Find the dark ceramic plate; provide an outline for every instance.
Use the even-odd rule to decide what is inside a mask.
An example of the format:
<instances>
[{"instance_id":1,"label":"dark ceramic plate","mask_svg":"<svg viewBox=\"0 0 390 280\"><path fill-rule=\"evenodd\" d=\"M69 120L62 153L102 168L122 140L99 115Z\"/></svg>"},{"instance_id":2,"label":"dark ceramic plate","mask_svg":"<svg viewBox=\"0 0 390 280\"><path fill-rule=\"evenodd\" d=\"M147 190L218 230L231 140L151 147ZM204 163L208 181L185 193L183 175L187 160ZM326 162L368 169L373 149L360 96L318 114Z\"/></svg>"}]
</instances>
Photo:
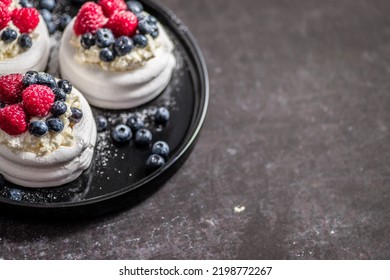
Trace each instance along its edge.
<instances>
[{"instance_id":1,"label":"dark ceramic plate","mask_svg":"<svg viewBox=\"0 0 390 280\"><path fill-rule=\"evenodd\" d=\"M112 111L93 108L94 115L105 115L109 120L109 127L107 131L99 134L93 162L90 168L83 173L78 179L68 184L56 188L33 189L25 188L6 182L6 186L0 189L0 205L5 215L19 214L37 217L74 217L98 215L136 204L152 194L172 175L177 171L187 158L193 148L205 117L209 98L207 69L201 53L194 39L187 29L174 14L159 4L149 0L143 0L145 10L157 17L160 22L165 26L175 45L175 55L178 63L170 83L161 96L149 103L133 110ZM169 159L164 167L151 174L147 174L145 162L150 154L150 148L138 148L132 141L129 145L122 147L116 146L111 139L109 131L111 127L117 123L124 122L127 116L134 113L143 117L153 134L153 141L164 140L170 145L171 151ZM153 113L160 105L168 108L171 114L170 122L164 127L156 126L153 121ZM55 52L49 66L49 71L55 75L55 71L50 69L55 62Z\"/></svg>"}]
</instances>

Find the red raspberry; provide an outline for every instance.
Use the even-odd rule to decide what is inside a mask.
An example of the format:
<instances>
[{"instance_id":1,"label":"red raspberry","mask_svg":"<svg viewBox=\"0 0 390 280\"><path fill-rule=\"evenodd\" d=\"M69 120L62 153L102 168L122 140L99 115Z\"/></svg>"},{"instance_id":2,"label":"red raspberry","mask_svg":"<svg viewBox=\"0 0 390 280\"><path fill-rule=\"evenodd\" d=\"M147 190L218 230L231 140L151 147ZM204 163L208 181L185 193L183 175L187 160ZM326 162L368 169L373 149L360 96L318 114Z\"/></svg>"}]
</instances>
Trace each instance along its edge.
<instances>
[{"instance_id":1,"label":"red raspberry","mask_svg":"<svg viewBox=\"0 0 390 280\"><path fill-rule=\"evenodd\" d=\"M33 32L39 23L39 12L34 8L20 8L22 9L14 10L12 13L12 20L16 27L18 27L19 31L22 33L29 33Z\"/></svg>"},{"instance_id":2,"label":"red raspberry","mask_svg":"<svg viewBox=\"0 0 390 280\"><path fill-rule=\"evenodd\" d=\"M28 87L23 91L22 95L24 107L27 112L32 116L42 117L46 116L49 112L52 105L55 99L55 95L49 87L42 85L33 84Z\"/></svg>"},{"instance_id":3,"label":"red raspberry","mask_svg":"<svg viewBox=\"0 0 390 280\"><path fill-rule=\"evenodd\" d=\"M137 29L138 24L138 20L137 18L132 12L128 11L122 11L114 14L108 21L105 27L111 29L115 37L124 36L130 36L130 37L134 35Z\"/></svg>"},{"instance_id":4,"label":"red raspberry","mask_svg":"<svg viewBox=\"0 0 390 280\"><path fill-rule=\"evenodd\" d=\"M11 135L17 135L21 134L27 130L27 120L26 113L25 113L21 104L14 104L12 105L6 106L5 108L1 109L0 114L0 128L8 134Z\"/></svg>"},{"instance_id":5,"label":"red raspberry","mask_svg":"<svg viewBox=\"0 0 390 280\"><path fill-rule=\"evenodd\" d=\"M0 3L4 4L5 7L9 7L12 1L13 0L0 0Z\"/></svg>"},{"instance_id":6,"label":"red raspberry","mask_svg":"<svg viewBox=\"0 0 390 280\"><path fill-rule=\"evenodd\" d=\"M73 27L75 34L79 36L85 33L89 32L94 33L100 28L104 26L108 19L104 16L102 8L98 4L91 2L87 2L80 9L76 19Z\"/></svg>"},{"instance_id":7,"label":"red raspberry","mask_svg":"<svg viewBox=\"0 0 390 280\"><path fill-rule=\"evenodd\" d=\"M24 87L24 86L22 82L23 78L23 75L19 74L9 74L11 75L1 76L0 79L0 101L7 104L19 103L22 99L22 94Z\"/></svg>"},{"instance_id":8,"label":"red raspberry","mask_svg":"<svg viewBox=\"0 0 390 280\"><path fill-rule=\"evenodd\" d=\"M101 0L97 3L102 7L103 12L106 17L111 17L114 13L119 11L123 11L127 9L127 7L126 3L122 0Z\"/></svg>"},{"instance_id":9,"label":"red raspberry","mask_svg":"<svg viewBox=\"0 0 390 280\"><path fill-rule=\"evenodd\" d=\"M11 15L9 9L8 11L8 6L6 5L2 2L0 2L0 30L4 29L8 24L11 19Z\"/></svg>"}]
</instances>

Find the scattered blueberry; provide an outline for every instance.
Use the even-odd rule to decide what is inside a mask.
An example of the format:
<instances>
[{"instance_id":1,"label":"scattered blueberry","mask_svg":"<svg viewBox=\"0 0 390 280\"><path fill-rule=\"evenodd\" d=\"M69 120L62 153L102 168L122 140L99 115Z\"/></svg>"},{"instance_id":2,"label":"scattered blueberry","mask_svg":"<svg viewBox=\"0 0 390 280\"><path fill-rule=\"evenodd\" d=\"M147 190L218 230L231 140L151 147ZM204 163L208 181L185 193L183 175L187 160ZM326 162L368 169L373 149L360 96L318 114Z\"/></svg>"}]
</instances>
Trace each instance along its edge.
<instances>
[{"instance_id":1,"label":"scattered blueberry","mask_svg":"<svg viewBox=\"0 0 390 280\"><path fill-rule=\"evenodd\" d=\"M145 48L147 46L148 42L148 41L147 37L141 34L138 34L134 36L133 35L133 39L132 37L135 46L142 48Z\"/></svg>"},{"instance_id":2,"label":"scattered blueberry","mask_svg":"<svg viewBox=\"0 0 390 280\"><path fill-rule=\"evenodd\" d=\"M146 163L146 166L149 172L152 172L160 168L165 165L165 161L163 157L159 155L155 154L151 154L153 155L150 155Z\"/></svg>"},{"instance_id":3,"label":"scattered blueberry","mask_svg":"<svg viewBox=\"0 0 390 280\"><path fill-rule=\"evenodd\" d=\"M19 46L23 49L27 49L31 48L32 44L32 40L30 36L28 34L24 33L19 36L18 41Z\"/></svg>"},{"instance_id":4,"label":"scattered blueberry","mask_svg":"<svg viewBox=\"0 0 390 280\"><path fill-rule=\"evenodd\" d=\"M64 14L62 15L61 16L59 22L59 26L60 30L62 30L63 31L70 22L71 22L72 18L69 14Z\"/></svg>"},{"instance_id":5,"label":"scattered blueberry","mask_svg":"<svg viewBox=\"0 0 390 280\"><path fill-rule=\"evenodd\" d=\"M100 48L105 48L110 46L114 43L115 39L113 34L111 30L106 28L100 28L102 29L98 29L95 35L96 45Z\"/></svg>"},{"instance_id":6,"label":"scattered blueberry","mask_svg":"<svg viewBox=\"0 0 390 280\"><path fill-rule=\"evenodd\" d=\"M159 142L154 143L151 150L152 154L156 154L161 156L165 159L167 159L169 155L170 150L169 146L166 142L162 141L157 141Z\"/></svg>"},{"instance_id":7,"label":"scattered blueberry","mask_svg":"<svg viewBox=\"0 0 390 280\"><path fill-rule=\"evenodd\" d=\"M115 52L115 54L119 56L123 56L129 53L130 53L133 48L133 42L129 37L125 36L118 37L115 41L113 48Z\"/></svg>"},{"instance_id":8,"label":"scattered blueberry","mask_svg":"<svg viewBox=\"0 0 390 280\"><path fill-rule=\"evenodd\" d=\"M108 123L107 119L103 116L100 115L96 117L97 130L98 132L102 132L105 131L108 125Z\"/></svg>"},{"instance_id":9,"label":"scattered blueberry","mask_svg":"<svg viewBox=\"0 0 390 280\"><path fill-rule=\"evenodd\" d=\"M51 75L47 73L45 73L41 72L43 73L38 73L37 78L37 84L44 85L45 85L53 89L57 88L57 84L55 78Z\"/></svg>"},{"instance_id":10,"label":"scattered blueberry","mask_svg":"<svg viewBox=\"0 0 390 280\"><path fill-rule=\"evenodd\" d=\"M22 82L26 87L30 85L38 83L37 82L37 80L38 72L30 70L31 71L26 72L23 78Z\"/></svg>"},{"instance_id":11,"label":"scattered blueberry","mask_svg":"<svg viewBox=\"0 0 390 280\"><path fill-rule=\"evenodd\" d=\"M45 135L48 131L48 127L46 123L42 121L32 121L29 125L29 133L32 135L40 137L41 136Z\"/></svg>"},{"instance_id":12,"label":"scattered blueberry","mask_svg":"<svg viewBox=\"0 0 390 280\"><path fill-rule=\"evenodd\" d=\"M83 116L83 113L80 109L76 108L71 108L72 115L70 117L70 121L77 123L80 122Z\"/></svg>"},{"instance_id":13,"label":"scattered blueberry","mask_svg":"<svg viewBox=\"0 0 390 280\"><path fill-rule=\"evenodd\" d=\"M159 36L159 32L158 29L154 31L150 34L153 38L157 38Z\"/></svg>"},{"instance_id":14,"label":"scattered blueberry","mask_svg":"<svg viewBox=\"0 0 390 280\"><path fill-rule=\"evenodd\" d=\"M157 24L158 22L156 18L154 16L150 15L149 15L147 19L149 23L153 24Z\"/></svg>"},{"instance_id":15,"label":"scattered blueberry","mask_svg":"<svg viewBox=\"0 0 390 280\"><path fill-rule=\"evenodd\" d=\"M67 94L71 93L72 89L72 85L68 80L62 79L63 80L59 80L57 84L60 89L62 89L65 93L66 94Z\"/></svg>"},{"instance_id":16,"label":"scattered blueberry","mask_svg":"<svg viewBox=\"0 0 390 280\"><path fill-rule=\"evenodd\" d=\"M5 42L5 43L9 43L15 40L16 40L17 36L17 32L13 29L9 28L7 28L2 32L1 36L1 40Z\"/></svg>"},{"instance_id":17,"label":"scattered blueberry","mask_svg":"<svg viewBox=\"0 0 390 280\"><path fill-rule=\"evenodd\" d=\"M127 1L126 3L129 10L136 14L141 13L143 10L143 5L138 1Z\"/></svg>"},{"instance_id":18,"label":"scattered blueberry","mask_svg":"<svg viewBox=\"0 0 390 280\"><path fill-rule=\"evenodd\" d=\"M15 189L11 189L9 192L9 198L12 200L17 201L21 201L22 199L22 194L20 190Z\"/></svg>"},{"instance_id":19,"label":"scattered blueberry","mask_svg":"<svg viewBox=\"0 0 390 280\"><path fill-rule=\"evenodd\" d=\"M53 92L55 95L55 101L66 101L67 96L66 95L63 89L59 88L55 88L54 87Z\"/></svg>"},{"instance_id":20,"label":"scattered blueberry","mask_svg":"<svg viewBox=\"0 0 390 280\"><path fill-rule=\"evenodd\" d=\"M64 102L60 101L55 101L52 106L50 111L54 117L58 117L66 113L67 109L67 106Z\"/></svg>"},{"instance_id":21,"label":"scattered blueberry","mask_svg":"<svg viewBox=\"0 0 390 280\"><path fill-rule=\"evenodd\" d=\"M50 11L51 11L55 8L56 4L56 1L54 0L41 0L39 4L39 8L42 9L46 9Z\"/></svg>"},{"instance_id":22,"label":"scattered blueberry","mask_svg":"<svg viewBox=\"0 0 390 280\"><path fill-rule=\"evenodd\" d=\"M0 187L3 187L5 184L5 179L3 175L1 173L0 176Z\"/></svg>"},{"instance_id":23,"label":"scattered blueberry","mask_svg":"<svg viewBox=\"0 0 390 280\"><path fill-rule=\"evenodd\" d=\"M131 128L134 133L139 130L145 127L144 122L141 118L140 118L134 115L133 115L129 117L127 121L127 125Z\"/></svg>"},{"instance_id":24,"label":"scattered blueberry","mask_svg":"<svg viewBox=\"0 0 390 280\"><path fill-rule=\"evenodd\" d=\"M42 17L46 23L52 21L53 19L52 15L50 11L46 9L43 9L39 10L39 12Z\"/></svg>"},{"instance_id":25,"label":"scattered blueberry","mask_svg":"<svg viewBox=\"0 0 390 280\"><path fill-rule=\"evenodd\" d=\"M156 25L150 23L146 20L143 20L138 23L138 29L140 33L145 35L146 34L150 34L156 30L157 29Z\"/></svg>"},{"instance_id":26,"label":"scattered blueberry","mask_svg":"<svg viewBox=\"0 0 390 280\"><path fill-rule=\"evenodd\" d=\"M112 50L108 48L105 48L100 51L99 56L100 60L104 62L110 62L114 60L115 58L115 56Z\"/></svg>"},{"instance_id":27,"label":"scattered blueberry","mask_svg":"<svg viewBox=\"0 0 390 280\"><path fill-rule=\"evenodd\" d=\"M57 28L58 27L56 22L52 21L47 21L49 22L46 22L47 27L50 35L54 34L56 32Z\"/></svg>"},{"instance_id":28,"label":"scattered blueberry","mask_svg":"<svg viewBox=\"0 0 390 280\"><path fill-rule=\"evenodd\" d=\"M62 131L64 127L64 123L58 118L54 117L49 117L48 119L47 117L46 123L50 131L52 131L58 133Z\"/></svg>"},{"instance_id":29,"label":"scattered blueberry","mask_svg":"<svg viewBox=\"0 0 390 280\"><path fill-rule=\"evenodd\" d=\"M130 141L131 137L132 139L132 134L131 129L127 126L122 124L115 126L111 133L111 135L114 141L115 141L118 143L124 143Z\"/></svg>"},{"instance_id":30,"label":"scattered blueberry","mask_svg":"<svg viewBox=\"0 0 390 280\"><path fill-rule=\"evenodd\" d=\"M32 8L33 6L33 5L30 1L26 0L20 0L19 3L23 8Z\"/></svg>"},{"instance_id":31,"label":"scattered blueberry","mask_svg":"<svg viewBox=\"0 0 390 280\"><path fill-rule=\"evenodd\" d=\"M135 135L135 143L139 145L145 146L151 144L152 140L152 133L147 129L143 129L145 128L138 130Z\"/></svg>"},{"instance_id":32,"label":"scattered blueberry","mask_svg":"<svg viewBox=\"0 0 390 280\"><path fill-rule=\"evenodd\" d=\"M162 124L162 125L166 124L169 120L170 116L170 113L167 108L163 107L159 107L156 112L154 116L155 118L155 122L158 124Z\"/></svg>"},{"instance_id":33,"label":"scattered blueberry","mask_svg":"<svg viewBox=\"0 0 390 280\"><path fill-rule=\"evenodd\" d=\"M92 33L88 32L82 35L80 40L81 44L82 45L84 49L88 49L95 45L95 37Z\"/></svg>"}]
</instances>

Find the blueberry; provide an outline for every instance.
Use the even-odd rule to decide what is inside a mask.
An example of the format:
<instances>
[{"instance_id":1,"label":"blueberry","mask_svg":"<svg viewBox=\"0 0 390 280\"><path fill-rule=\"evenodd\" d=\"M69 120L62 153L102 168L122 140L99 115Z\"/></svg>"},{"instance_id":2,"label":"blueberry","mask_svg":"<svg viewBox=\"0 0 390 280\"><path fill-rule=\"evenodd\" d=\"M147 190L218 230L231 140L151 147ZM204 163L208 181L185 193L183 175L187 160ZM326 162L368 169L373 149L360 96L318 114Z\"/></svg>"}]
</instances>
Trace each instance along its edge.
<instances>
[{"instance_id":1,"label":"blueberry","mask_svg":"<svg viewBox=\"0 0 390 280\"><path fill-rule=\"evenodd\" d=\"M83 116L83 113L80 109L76 108L71 108L72 115L71 115L69 119L71 119L69 120L76 123L80 122Z\"/></svg>"},{"instance_id":2,"label":"blueberry","mask_svg":"<svg viewBox=\"0 0 390 280\"><path fill-rule=\"evenodd\" d=\"M167 159L169 155L170 150L169 146L166 142L162 141L159 141L153 144L151 152L154 154L160 155L161 156L165 159Z\"/></svg>"},{"instance_id":3,"label":"blueberry","mask_svg":"<svg viewBox=\"0 0 390 280\"><path fill-rule=\"evenodd\" d=\"M17 32L14 30L10 28L6 28L2 33L1 36L1 40L5 42L5 43L9 43L15 40L16 40L17 36Z\"/></svg>"},{"instance_id":4,"label":"blueberry","mask_svg":"<svg viewBox=\"0 0 390 280\"><path fill-rule=\"evenodd\" d=\"M55 101L66 101L67 96L66 95L63 89L59 88L55 88L54 87L53 92L55 95Z\"/></svg>"},{"instance_id":5,"label":"blueberry","mask_svg":"<svg viewBox=\"0 0 390 280\"><path fill-rule=\"evenodd\" d=\"M82 35L80 41L81 44L84 49L88 49L95 45L95 37L92 33L88 32Z\"/></svg>"},{"instance_id":6,"label":"blueberry","mask_svg":"<svg viewBox=\"0 0 390 280\"><path fill-rule=\"evenodd\" d=\"M53 19L52 15L50 11L46 9L43 9L39 10L39 12L42 17L46 23L52 21Z\"/></svg>"},{"instance_id":7,"label":"blueberry","mask_svg":"<svg viewBox=\"0 0 390 280\"><path fill-rule=\"evenodd\" d=\"M158 169L165 165L165 161L163 157L159 155L155 154L151 154L153 155L150 155L146 163L147 170L150 172L156 171Z\"/></svg>"},{"instance_id":8,"label":"blueberry","mask_svg":"<svg viewBox=\"0 0 390 280\"><path fill-rule=\"evenodd\" d=\"M143 5L138 1L127 1L126 3L129 10L134 13L137 14L142 12L143 10Z\"/></svg>"},{"instance_id":9,"label":"blueberry","mask_svg":"<svg viewBox=\"0 0 390 280\"><path fill-rule=\"evenodd\" d=\"M127 126L122 124L115 126L111 133L111 135L114 141L115 141L118 143L124 143L130 141L131 137L132 139L132 134L131 129Z\"/></svg>"},{"instance_id":10,"label":"blueberry","mask_svg":"<svg viewBox=\"0 0 390 280\"><path fill-rule=\"evenodd\" d=\"M5 179L3 175L1 173L0 176L0 187L3 187L5 184Z\"/></svg>"},{"instance_id":11,"label":"blueberry","mask_svg":"<svg viewBox=\"0 0 390 280\"><path fill-rule=\"evenodd\" d=\"M59 26L60 30L62 30L63 31L70 22L71 22L72 18L69 14L64 14L62 15L61 16L59 22Z\"/></svg>"},{"instance_id":12,"label":"blueberry","mask_svg":"<svg viewBox=\"0 0 390 280\"><path fill-rule=\"evenodd\" d=\"M55 78L51 75L47 73L38 73L37 78L37 84L44 85L49 87L52 89L53 89L57 88L57 84Z\"/></svg>"},{"instance_id":13,"label":"blueberry","mask_svg":"<svg viewBox=\"0 0 390 280\"><path fill-rule=\"evenodd\" d=\"M158 108L154 116L155 118L155 122L158 124L165 124L169 121L170 115L170 113L167 108L163 107L159 107L161 108Z\"/></svg>"},{"instance_id":14,"label":"blueberry","mask_svg":"<svg viewBox=\"0 0 390 280\"><path fill-rule=\"evenodd\" d=\"M150 35L154 38L157 38L159 34L158 28L157 30L153 31Z\"/></svg>"},{"instance_id":15,"label":"blueberry","mask_svg":"<svg viewBox=\"0 0 390 280\"><path fill-rule=\"evenodd\" d=\"M17 201L21 201L23 196L20 190L15 189L11 189L9 192L9 198L12 200Z\"/></svg>"},{"instance_id":16,"label":"blueberry","mask_svg":"<svg viewBox=\"0 0 390 280\"><path fill-rule=\"evenodd\" d=\"M104 62L110 62L114 60L115 58L115 56L112 50L108 48L105 48L100 51L99 56L100 60Z\"/></svg>"},{"instance_id":17,"label":"blueberry","mask_svg":"<svg viewBox=\"0 0 390 280\"><path fill-rule=\"evenodd\" d=\"M107 119L103 116L99 115L101 116L97 116L96 119L97 130L98 132L102 132L105 131L108 125L108 123Z\"/></svg>"},{"instance_id":18,"label":"blueberry","mask_svg":"<svg viewBox=\"0 0 390 280\"><path fill-rule=\"evenodd\" d=\"M98 29L95 35L96 45L100 48L105 48L110 46L114 43L115 39L113 34L111 30L106 28L100 28L102 29Z\"/></svg>"},{"instance_id":19,"label":"blueberry","mask_svg":"<svg viewBox=\"0 0 390 280\"><path fill-rule=\"evenodd\" d=\"M142 20L146 19L146 15L145 14L141 12L142 13L135 13L136 17L137 17L138 21L142 21Z\"/></svg>"},{"instance_id":20,"label":"blueberry","mask_svg":"<svg viewBox=\"0 0 390 280\"><path fill-rule=\"evenodd\" d=\"M39 8L42 9L46 9L50 11L51 11L55 8L56 4L55 0L41 0L39 4Z\"/></svg>"},{"instance_id":21,"label":"blueberry","mask_svg":"<svg viewBox=\"0 0 390 280\"><path fill-rule=\"evenodd\" d=\"M141 34L138 34L136 35L132 38L135 46L142 48L145 48L147 46L148 42L148 41L147 37Z\"/></svg>"},{"instance_id":22,"label":"blueberry","mask_svg":"<svg viewBox=\"0 0 390 280\"><path fill-rule=\"evenodd\" d=\"M134 115L133 115L129 117L127 121L127 125L131 128L133 132L135 132L145 127L144 122L141 118L140 118Z\"/></svg>"},{"instance_id":23,"label":"blueberry","mask_svg":"<svg viewBox=\"0 0 390 280\"><path fill-rule=\"evenodd\" d=\"M47 117L46 123L50 131L52 131L58 133L62 131L64 127L64 123L58 118L54 117L49 117L48 119Z\"/></svg>"},{"instance_id":24,"label":"blueberry","mask_svg":"<svg viewBox=\"0 0 390 280\"><path fill-rule=\"evenodd\" d=\"M47 21L46 23L48 30L49 34L51 34L51 35L55 33L57 30L58 24L53 21Z\"/></svg>"},{"instance_id":25,"label":"blueberry","mask_svg":"<svg viewBox=\"0 0 390 280\"><path fill-rule=\"evenodd\" d=\"M31 48L32 44L32 40L30 36L28 34L24 33L19 36L18 41L19 46L23 49L27 49Z\"/></svg>"},{"instance_id":26,"label":"blueberry","mask_svg":"<svg viewBox=\"0 0 390 280\"><path fill-rule=\"evenodd\" d=\"M26 72L23 78L22 82L26 87L30 85L38 83L37 82L37 80L38 72L30 70L31 71Z\"/></svg>"},{"instance_id":27,"label":"blueberry","mask_svg":"<svg viewBox=\"0 0 390 280\"><path fill-rule=\"evenodd\" d=\"M145 146L151 144L152 140L152 133L147 129L143 129L145 128L138 130L135 135L135 142L136 144Z\"/></svg>"},{"instance_id":28,"label":"blueberry","mask_svg":"<svg viewBox=\"0 0 390 280\"><path fill-rule=\"evenodd\" d=\"M45 135L48 131L48 127L46 123L42 121L32 121L29 125L29 133L32 135L39 137Z\"/></svg>"},{"instance_id":29,"label":"blueberry","mask_svg":"<svg viewBox=\"0 0 390 280\"><path fill-rule=\"evenodd\" d=\"M68 80L62 79L60 80L59 80L57 84L59 88L63 90L66 93L64 94L68 94L71 93L72 89L72 85Z\"/></svg>"},{"instance_id":30,"label":"blueberry","mask_svg":"<svg viewBox=\"0 0 390 280\"><path fill-rule=\"evenodd\" d=\"M23 8L32 8L33 6L33 5L30 1L26 0L20 0L19 3Z\"/></svg>"},{"instance_id":31,"label":"blueberry","mask_svg":"<svg viewBox=\"0 0 390 280\"><path fill-rule=\"evenodd\" d=\"M156 30L157 28L154 24L150 24L147 20L143 20L138 23L138 29L140 33L145 35L146 34L150 34Z\"/></svg>"},{"instance_id":32,"label":"blueberry","mask_svg":"<svg viewBox=\"0 0 390 280\"><path fill-rule=\"evenodd\" d=\"M50 111L54 117L58 117L66 113L67 110L67 106L64 102L60 101L55 101L52 106L50 110Z\"/></svg>"},{"instance_id":33,"label":"blueberry","mask_svg":"<svg viewBox=\"0 0 390 280\"><path fill-rule=\"evenodd\" d=\"M129 37L125 36L118 37L115 41L113 48L115 52L115 54L119 56L123 56L129 53L130 53L133 48L133 42Z\"/></svg>"}]
</instances>

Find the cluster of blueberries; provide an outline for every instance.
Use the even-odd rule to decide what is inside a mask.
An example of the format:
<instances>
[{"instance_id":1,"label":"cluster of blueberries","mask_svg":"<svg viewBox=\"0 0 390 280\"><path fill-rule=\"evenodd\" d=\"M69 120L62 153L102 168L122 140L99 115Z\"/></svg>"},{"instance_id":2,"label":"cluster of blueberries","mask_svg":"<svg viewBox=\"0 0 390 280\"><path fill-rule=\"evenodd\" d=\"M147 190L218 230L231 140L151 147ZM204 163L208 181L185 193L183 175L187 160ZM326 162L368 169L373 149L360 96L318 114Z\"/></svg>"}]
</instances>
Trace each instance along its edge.
<instances>
[{"instance_id":1,"label":"cluster of blueberries","mask_svg":"<svg viewBox=\"0 0 390 280\"><path fill-rule=\"evenodd\" d=\"M143 120L139 117L135 115L132 115L127 118L126 124L119 124L114 127L111 132L111 136L114 141L119 144L128 143L133 138L136 145L143 147L147 147L152 144L153 136L150 130L146 128ZM154 171L163 166L164 166L169 155L170 149L168 144L163 141L157 141L152 145L151 154L146 163L148 171ZM154 120L157 125L166 125L169 120L170 116L169 110L164 107L159 107L154 115ZM98 116L96 119L98 133L106 130L108 125L107 119L103 116Z\"/></svg>"},{"instance_id":2,"label":"cluster of blueberries","mask_svg":"<svg viewBox=\"0 0 390 280\"><path fill-rule=\"evenodd\" d=\"M54 77L47 73L39 73L35 71L28 71L25 75L23 79L23 85L28 86L34 84L38 84L45 85L51 88L55 96L55 101L52 105L50 109L51 116L46 119L45 121L41 120L32 121L29 125L29 133L35 136L39 137L45 135L48 131L52 131L58 133L62 131L64 127L63 123L59 117L66 113L67 109L67 105L65 103L68 94L70 94L72 90L72 86L70 82L66 80L59 80L57 83ZM69 119L72 122L76 123L80 122L83 116L83 112L77 108L71 108L71 115Z\"/></svg>"},{"instance_id":3,"label":"cluster of blueberries","mask_svg":"<svg viewBox=\"0 0 390 280\"><path fill-rule=\"evenodd\" d=\"M52 12L55 10L55 9L57 5L56 0L40 0L38 6L39 12L46 24L50 35L51 34L52 34L59 29L59 30L63 31L67 25L71 22L72 18L69 14L65 13L58 15ZM21 2L29 3L28 0L21 0ZM32 8L32 4L27 4L31 6Z\"/></svg>"},{"instance_id":4,"label":"cluster of blueberries","mask_svg":"<svg viewBox=\"0 0 390 280\"><path fill-rule=\"evenodd\" d=\"M23 49L27 49L31 48L32 44L32 39L29 34L25 33L20 34L18 38L17 32L14 29L10 28L6 28L1 34L1 40L8 44L16 40L17 38L18 45Z\"/></svg>"},{"instance_id":5,"label":"cluster of blueberries","mask_svg":"<svg viewBox=\"0 0 390 280\"><path fill-rule=\"evenodd\" d=\"M128 1L127 4L128 8L138 17L138 23L137 32L133 37L123 36L116 38L110 29L106 28L97 29L96 35L88 32L82 35L80 41L83 48L88 49L95 45L100 49L99 57L102 62L111 62L117 57L127 55L132 51L134 47L145 48L148 44L148 39L146 36L148 33L151 37L155 38L160 34L157 25L157 19L150 15L143 15L143 5L137 1Z\"/></svg>"}]
</instances>

